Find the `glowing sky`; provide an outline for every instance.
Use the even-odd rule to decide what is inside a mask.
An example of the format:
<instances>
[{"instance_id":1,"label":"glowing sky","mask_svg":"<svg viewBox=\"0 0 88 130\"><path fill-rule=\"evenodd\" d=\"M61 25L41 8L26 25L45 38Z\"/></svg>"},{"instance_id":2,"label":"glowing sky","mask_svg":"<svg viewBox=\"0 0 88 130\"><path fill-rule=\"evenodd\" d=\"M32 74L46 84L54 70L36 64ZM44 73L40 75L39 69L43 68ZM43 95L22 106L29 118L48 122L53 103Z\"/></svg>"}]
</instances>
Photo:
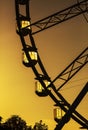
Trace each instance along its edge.
<instances>
[{"instance_id":1,"label":"glowing sky","mask_svg":"<svg viewBox=\"0 0 88 130\"><path fill-rule=\"evenodd\" d=\"M14 0L1 0L0 3L0 116L1 116L5 119L7 119L11 115L15 114L19 115L25 120L26 120L29 125L33 124L41 119L49 126L49 130L53 130L54 129L54 125L56 124L53 119L53 108L54 102L49 98L51 97L42 98L38 97L34 92L35 88L35 79L34 81L35 76L32 71L31 68L27 68L23 66L22 61L21 49L22 49L21 43L19 37L16 33L16 26L15 13ZM39 52L46 69L51 78L52 79L66 67L78 54L88 46L88 24L82 15L66 22L35 35L34 37ZM47 16L68 6L73 4L76 0L31 0L31 17L32 21L35 21L39 19ZM88 80L88 65L86 65L67 85L68 89L64 89L61 92L66 98L68 101L72 103L74 99L75 99L77 95ZM83 100L79 105L77 109L80 113L82 113L88 120L88 93ZM77 130L79 129L79 125L75 122L72 119L69 123L64 126L63 130Z\"/></svg>"}]
</instances>

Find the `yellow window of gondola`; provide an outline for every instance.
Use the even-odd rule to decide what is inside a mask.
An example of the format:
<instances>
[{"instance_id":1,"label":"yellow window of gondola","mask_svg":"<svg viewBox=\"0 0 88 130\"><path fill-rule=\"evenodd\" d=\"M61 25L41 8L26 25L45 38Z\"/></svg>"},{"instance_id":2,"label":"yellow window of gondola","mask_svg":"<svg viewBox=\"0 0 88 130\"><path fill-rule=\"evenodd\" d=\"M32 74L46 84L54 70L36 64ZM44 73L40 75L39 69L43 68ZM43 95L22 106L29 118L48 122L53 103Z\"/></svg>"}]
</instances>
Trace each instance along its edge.
<instances>
[{"instance_id":1,"label":"yellow window of gondola","mask_svg":"<svg viewBox=\"0 0 88 130\"><path fill-rule=\"evenodd\" d=\"M54 111L54 119L61 119L62 117L62 110L59 106L58 108L55 108Z\"/></svg>"},{"instance_id":2,"label":"yellow window of gondola","mask_svg":"<svg viewBox=\"0 0 88 130\"><path fill-rule=\"evenodd\" d=\"M22 33L23 37L24 36L28 35L31 31L30 22L30 18L24 17L26 16L23 16L19 17L19 24L20 22L19 27L18 25L16 30L18 34Z\"/></svg>"},{"instance_id":3,"label":"yellow window of gondola","mask_svg":"<svg viewBox=\"0 0 88 130\"><path fill-rule=\"evenodd\" d=\"M22 60L23 64L27 67L32 67L33 64L34 66L37 62L38 58L37 57L37 53L36 49L32 48L34 47L27 46L27 49L26 49L29 56L29 58L28 58L26 53L23 49L22 56ZM30 60L29 61L29 59L30 59Z\"/></svg>"},{"instance_id":4,"label":"yellow window of gondola","mask_svg":"<svg viewBox=\"0 0 88 130\"><path fill-rule=\"evenodd\" d=\"M48 81L43 75L41 78L43 81L47 89L47 91L43 88L42 84L37 80L35 84L35 91L38 96L48 96L48 91L50 91L50 88L47 88L50 83L49 79Z\"/></svg>"}]
</instances>

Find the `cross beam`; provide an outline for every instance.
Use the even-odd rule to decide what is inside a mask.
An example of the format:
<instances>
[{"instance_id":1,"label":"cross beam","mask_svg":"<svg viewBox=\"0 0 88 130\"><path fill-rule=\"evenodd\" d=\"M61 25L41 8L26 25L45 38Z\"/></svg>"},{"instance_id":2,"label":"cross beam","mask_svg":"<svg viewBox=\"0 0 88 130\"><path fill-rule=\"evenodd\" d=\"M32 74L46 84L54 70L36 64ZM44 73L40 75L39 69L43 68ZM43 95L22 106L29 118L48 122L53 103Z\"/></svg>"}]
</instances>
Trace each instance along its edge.
<instances>
[{"instance_id":1,"label":"cross beam","mask_svg":"<svg viewBox=\"0 0 88 130\"><path fill-rule=\"evenodd\" d=\"M88 11L88 0L84 0L80 2L78 2L75 4L65 9L55 13L49 16L35 22L31 24L32 30L33 30L32 34L35 34L51 27L55 25L59 24L72 18L81 14L83 14L87 22L88 22L87 18L85 17L84 13Z\"/></svg>"},{"instance_id":2,"label":"cross beam","mask_svg":"<svg viewBox=\"0 0 88 130\"><path fill-rule=\"evenodd\" d=\"M70 120L72 114L75 110L81 101L84 97L88 91L88 81L77 97L70 107L68 111L66 113L62 118L61 120L56 127L55 130L61 130L62 128L65 124L66 123ZM84 128L85 126L88 130L88 124L85 124Z\"/></svg>"}]
</instances>

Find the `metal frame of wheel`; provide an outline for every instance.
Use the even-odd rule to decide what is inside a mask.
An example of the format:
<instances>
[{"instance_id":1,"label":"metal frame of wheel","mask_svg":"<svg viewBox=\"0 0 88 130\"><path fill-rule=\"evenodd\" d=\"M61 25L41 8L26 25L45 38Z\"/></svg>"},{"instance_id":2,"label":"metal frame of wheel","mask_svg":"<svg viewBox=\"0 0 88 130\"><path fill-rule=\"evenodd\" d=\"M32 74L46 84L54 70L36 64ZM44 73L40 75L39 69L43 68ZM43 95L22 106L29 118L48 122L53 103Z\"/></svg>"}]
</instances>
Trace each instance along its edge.
<instances>
[{"instance_id":1,"label":"metal frame of wheel","mask_svg":"<svg viewBox=\"0 0 88 130\"><path fill-rule=\"evenodd\" d=\"M30 0L15 0L15 9L16 13L17 27L18 28L17 32L20 38L22 44L23 50L24 50L28 60L30 62L30 66L32 69L35 75L37 80L40 82L44 89L47 93L46 95L49 95L52 100L65 112L67 112L71 105L65 99L60 93L59 91L74 75L82 68L88 63L88 47L79 54L72 62L72 63L67 66L55 79L51 81L51 80L48 74L45 69L38 52L33 36L34 33L32 31L32 26L36 24L37 23L38 25L38 22L33 23L33 25L31 22L30 13L29 9L30 10L29 4ZM88 128L88 120L85 118L75 110L74 111L71 115L72 120L73 119L83 127ZM27 42L30 42L29 43L31 47L35 50L36 50L38 57L37 63L35 64L31 61L31 57L29 55L27 48ZM29 21L30 23L30 29L28 29L28 26L22 29L21 26L21 22L23 19ZM62 85L57 88L54 84L55 81L60 79L61 81L62 79ZM42 77L43 75L50 83L47 88ZM26 41L26 38L24 37L28 37L29 41L28 41ZM22 8L26 8L25 9L23 12ZM40 68L41 72L37 70L40 70L37 68ZM40 94L39 96L45 96ZM63 77L66 75L66 78ZM85 11L88 11L88 7L87 10ZM51 90L47 89L50 88ZM74 18L76 16L75 14ZM41 21L40 19L39 23ZM77 62L78 66L76 64ZM86 0L87 1L88 3L88 0ZM81 14L80 12L79 14ZM59 23L61 23L60 21ZM47 28L49 28L48 26Z\"/></svg>"}]
</instances>

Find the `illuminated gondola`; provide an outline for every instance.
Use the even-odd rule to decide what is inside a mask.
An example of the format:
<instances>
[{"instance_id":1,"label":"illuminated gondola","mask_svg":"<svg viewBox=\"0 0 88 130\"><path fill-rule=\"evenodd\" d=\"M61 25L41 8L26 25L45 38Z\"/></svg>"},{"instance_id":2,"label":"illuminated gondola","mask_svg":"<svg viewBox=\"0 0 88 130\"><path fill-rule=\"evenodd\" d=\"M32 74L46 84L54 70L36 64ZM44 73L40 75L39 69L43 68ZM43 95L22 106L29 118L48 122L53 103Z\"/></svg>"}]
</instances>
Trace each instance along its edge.
<instances>
[{"instance_id":1,"label":"illuminated gondola","mask_svg":"<svg viewBox=\"0 0 88 130\"><path fill-rule=\"evenodd\" d=\"M45 97L43 96L48 96L50 89L51 88L48 88L49 83L50 85L50 80L49 82L48 78L44 77L46 76L40 75L41 80L43 81L47 89L47 90L44 89L42 85L39 81L38 79L35 83L35 92L38 96Z\"/></svg>"},{"instance_id":2,"label":"illuminated gondola","mask_svg":"<svg viewBox=\"0 0 88 130\"><path fill-rule=\"evenodd\" d=\"M26 50L29 55L29 58L28 58L26 53L23 48L22 56L22 60L23 64L27 67L32 67L30 66L36 65L38 59L37 54L37 49L34 48L30 46L28 46L27 45ZM30 60L29 61L29 59L30 59Z\"/></svg>"},{"instance_id":3,"label":"illuminated gondola","mask_svg":"<svg viewBox=\"0 0 88 130\"><path fill-rule=\"evenodd\" d=\"M19 27L17 27L17 31L16 29L17 34L22 34L24 36L28 35L31 31L30 24L30 18L28 18L25 16L20 16L19 19L20 23L19 21Z\"/></svg>"}]
</instances>

